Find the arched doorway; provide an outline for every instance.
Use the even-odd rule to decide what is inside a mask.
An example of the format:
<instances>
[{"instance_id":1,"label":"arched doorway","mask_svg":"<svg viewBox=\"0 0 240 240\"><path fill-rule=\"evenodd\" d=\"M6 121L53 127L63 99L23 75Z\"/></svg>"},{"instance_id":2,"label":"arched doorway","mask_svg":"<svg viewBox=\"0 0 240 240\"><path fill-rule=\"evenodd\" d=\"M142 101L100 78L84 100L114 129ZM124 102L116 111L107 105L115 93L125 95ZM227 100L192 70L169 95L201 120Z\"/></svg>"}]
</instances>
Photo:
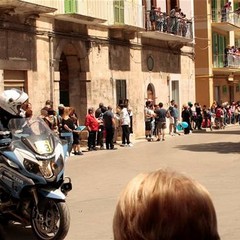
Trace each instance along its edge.
<instances>
[{"instance_id":1,"label":"arched doorway","mask_svg":"<svg viewBox=\"0 0 240 240\"><path fill-rule=\"evenodd\" d=\"M147 87L147 99L151 99L155 105L156 96L155 98L155 88L153 84L151 83L149 83Z\"/></svg>"},{"instance_id":2,"label":"arched doorway","mask_svg":"<svg viewBox=\"0 0 240 240\"><path fill-rule=\"evenodd\" d=\"M65 104L63 105L68 106L70 105L69 96L69 72L67 60L66 55L63 53L62 52L60 59L59 67L60 75L59 91L60 97L60 103Z\"/></svg>"},{"instance_id":3,"label":"arched doorway","mask_svg":"<svg viewBox=\"0 0 240 240\"><path fill-rule=\"evenodd\" d=\"M59 94L60 102L66 106L70 106L75 108L77 114L80 118L80 124L84 123L84 118L81 116L85 116L87 111L87 105L86 82L87 84L86 78L86 74L87 73L83 72L84 66L77 48L74 44L68 42L64 42L66 43L62 45L60 54L59 55L60 60L59 63L60 80L59 85Z\"/></svg>"}]
</instances>

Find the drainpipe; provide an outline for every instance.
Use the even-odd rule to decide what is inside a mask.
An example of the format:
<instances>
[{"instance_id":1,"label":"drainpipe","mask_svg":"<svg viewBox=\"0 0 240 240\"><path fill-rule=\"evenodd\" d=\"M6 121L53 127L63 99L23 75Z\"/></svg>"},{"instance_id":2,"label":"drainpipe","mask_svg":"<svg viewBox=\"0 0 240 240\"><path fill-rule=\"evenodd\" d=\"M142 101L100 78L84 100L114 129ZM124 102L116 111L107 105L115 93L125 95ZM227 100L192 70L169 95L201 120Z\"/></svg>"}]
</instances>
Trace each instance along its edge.
<instances>
[{"instance_id":1,"label":"drainpipe","mask_svg":"<svg viewBox=\"0 0 240 240\"><path fill-rule=\"evenodd\" d=\"M167 80L168 92L168 105L170 103L171 93L171 81L169 73L167 76Z\"/></svg>"},{"instance_id":2,"label":"drainpipe","mask_svg":"<svg viewBox=\"0 0 240 240\"><path fill-rule=\"evenodd\" d=\"M48 36L49 40L49 68L50 84L50 100L54 102L54 68L53 51L53 39L52 35L49 34Z\"/></svg>"}]
</instances>

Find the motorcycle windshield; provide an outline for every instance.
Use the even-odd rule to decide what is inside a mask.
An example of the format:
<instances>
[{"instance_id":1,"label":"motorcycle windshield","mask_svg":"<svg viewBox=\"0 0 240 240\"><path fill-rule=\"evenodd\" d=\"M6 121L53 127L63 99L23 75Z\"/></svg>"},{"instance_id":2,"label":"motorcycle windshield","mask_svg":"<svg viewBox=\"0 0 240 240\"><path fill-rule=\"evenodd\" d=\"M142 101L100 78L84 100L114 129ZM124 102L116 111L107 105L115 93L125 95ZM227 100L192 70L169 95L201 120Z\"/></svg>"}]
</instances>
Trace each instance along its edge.
<instances>
[{"instance_id":1,"label":"motorcycle windshield","mask_svg":"<svg viewBox=\"0 0 240 240\"><path fill-rule=\"evenodd\" d=\"M32 149L33 150L37 153L42 155L43 154L50 154L53 152L54 148L53 144L59 141L58 137L55 135L44 121L43 119L39 118L15 118L10 120L8 125L9 131L10 131L12 136L12 140L20 140L26 144L27 144L29 148L31 143Z\"/></svg>"}]
</instances>

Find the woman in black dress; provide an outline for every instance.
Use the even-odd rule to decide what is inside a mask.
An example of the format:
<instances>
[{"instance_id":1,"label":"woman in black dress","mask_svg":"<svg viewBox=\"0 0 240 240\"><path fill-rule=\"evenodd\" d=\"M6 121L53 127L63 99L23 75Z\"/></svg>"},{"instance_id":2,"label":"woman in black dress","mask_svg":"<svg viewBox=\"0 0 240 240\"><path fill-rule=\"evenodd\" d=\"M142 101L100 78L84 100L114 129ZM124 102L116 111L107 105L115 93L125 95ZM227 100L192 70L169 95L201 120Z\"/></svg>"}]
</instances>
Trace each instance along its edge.
<instances>
[{"instance_id":1,"label":"woman in black dress","mask_svg":"<svg viewBox=\"0 0 240 240\"><path fill-rule=\"evenodd\" d=\"M82 151L80 149L80 137L79 132L75 130L76 131L73 131L73 153L76 155L83 155ZM74 124L75 129L79 126L79 120L77 115L75 111L75 108L71 107L70 117L72 120Z\"/></svg>"},{"instance_id":2,"label":"woman in black dress","mask_svg":"<svg viewBox=\"0 0 240 240\"><path fill-rule=\"evenodd\" d=\"M184 128L184 134L189 134L190 132L190 122L191 116L190 112L188 108L188 106L189 105L185 104L184 103L183 108L181 115L182 119L182 122L186 122L188 123L188 127L186 128Z\"/></svg>"}]
</instances>

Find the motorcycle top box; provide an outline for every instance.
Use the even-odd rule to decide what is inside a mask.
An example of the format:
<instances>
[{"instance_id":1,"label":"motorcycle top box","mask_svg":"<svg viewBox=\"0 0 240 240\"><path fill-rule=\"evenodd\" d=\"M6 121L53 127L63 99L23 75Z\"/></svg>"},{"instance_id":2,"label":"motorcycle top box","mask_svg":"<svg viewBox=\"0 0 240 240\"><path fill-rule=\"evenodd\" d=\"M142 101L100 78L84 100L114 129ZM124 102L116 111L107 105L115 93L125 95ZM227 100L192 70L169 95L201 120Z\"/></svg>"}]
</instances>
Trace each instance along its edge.
<instances>
[{"instance_id":1,"label":"motorcycle top box","mask_svg":"<svg viewBox=\"0 0 240 240\"><path fill-rule=\"evenodd\" d=\"M66 195L72 188L71 179L64 176L64 167L68 155L67 151L68 149L67 142L63 141L52 131L41 118L32 119L18 118L10 119L9 126L10 135L7 137L0 138L0 217L6 221L16 221L26 225L31 225L36 238L42 240L59 240L64 239L68 232L70 223L70 216L66 201Z\"/></svg>"}]
</instances>

